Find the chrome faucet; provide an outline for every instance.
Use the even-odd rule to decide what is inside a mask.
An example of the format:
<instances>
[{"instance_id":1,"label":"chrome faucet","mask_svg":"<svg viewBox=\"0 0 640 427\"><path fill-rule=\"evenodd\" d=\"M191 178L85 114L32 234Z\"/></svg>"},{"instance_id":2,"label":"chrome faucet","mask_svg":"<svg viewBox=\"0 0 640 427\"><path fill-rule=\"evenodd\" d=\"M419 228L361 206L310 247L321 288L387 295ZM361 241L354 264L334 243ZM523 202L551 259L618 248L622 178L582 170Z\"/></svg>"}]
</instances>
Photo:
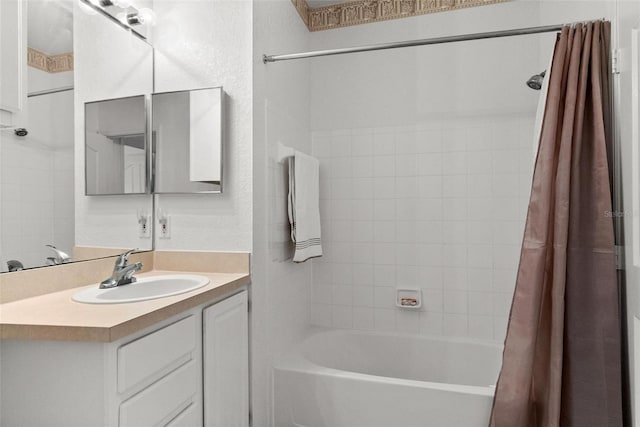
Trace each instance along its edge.
<instances>
[{"instance_id":1,"label":"chrome faucet","mask_svg":"<svg viewBox=\"0 0 640 427\"><path fill-rule=\"evenodd\" d=\"M111 277L101 282L99 288L104 289L127 285L136 282L136 278L132 275L141 269L143 265L140 261L134 264L128 264L128 257L130 254L139 249L135 248L118 255L116 259L113 272Z\"/></svg>"},{"instance_id":2,"label":"chrome faucet","mask_svg":"<svg viewBox=\"0 0 640 427\"><path fill-rule=\"evenodd\" d=\"M48 265L58 265L70 262L72 258L68 254L56 248L55 246L47 244L45 246L51 249L55 252L55 256L51 257L47 257L47 261Z\"/></svg>"}]
</instances>

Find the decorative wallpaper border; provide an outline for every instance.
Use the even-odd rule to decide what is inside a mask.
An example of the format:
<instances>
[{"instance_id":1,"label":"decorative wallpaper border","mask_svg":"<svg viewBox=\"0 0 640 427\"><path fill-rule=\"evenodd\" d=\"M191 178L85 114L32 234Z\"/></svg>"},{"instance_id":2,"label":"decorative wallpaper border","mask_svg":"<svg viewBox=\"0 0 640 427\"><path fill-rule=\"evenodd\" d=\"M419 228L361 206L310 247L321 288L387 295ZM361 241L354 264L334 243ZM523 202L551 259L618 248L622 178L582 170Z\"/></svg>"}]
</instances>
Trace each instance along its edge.
<instances>
[{"instance_id":1,"label":"decorative wallpaper border","mask_svg":"<svg viewBox=\"0 0 640 427\"><path fill-rule=\"evenodd\" d=\"M72 52L54 55L50 55L29 47L27 49L27 62L29 66L36 68L49 73L56 73L70 71L74 70L74 56Z\"/></svg>"},{"instance_id":2,"label":"decorative wallpaper border","mask_svg":"<svg viewBox=\"0 0 640 427\"><path fill-rule=\"evenodd\" d=\"M432 13L449 11L506 2L512 0L359 0L315 8L311 8L305 0L291 0L310 32L317 31L367 23L415 16Z\"/></svg>"}]
</instances>

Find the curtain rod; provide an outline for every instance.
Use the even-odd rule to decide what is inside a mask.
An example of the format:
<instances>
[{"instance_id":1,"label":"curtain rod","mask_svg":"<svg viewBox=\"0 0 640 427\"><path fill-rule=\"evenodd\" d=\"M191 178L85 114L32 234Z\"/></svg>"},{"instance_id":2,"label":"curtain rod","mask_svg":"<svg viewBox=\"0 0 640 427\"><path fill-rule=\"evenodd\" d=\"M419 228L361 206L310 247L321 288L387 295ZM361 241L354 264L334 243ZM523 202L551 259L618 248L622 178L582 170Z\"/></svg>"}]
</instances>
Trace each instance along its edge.
<instances>
[{"instance_id":1,"label":"curtain rod","mask_svg":"<svg viewBox=\"0 0 640 427\"><path fill-rule=\"evenodd\" d=\"M263 55L263 63L275 62L289 60L354 53L391 49L457 42L475 40L495 38L515 36L558 31L562 29L565 24L541 26L498 31L451 36L387 43L364 46L323 50L277 55Z\"/></svg>"},{"instance_id":2,"label":"curtain rod","mask_svg":"<svg viewBox=\"0 0 640 427\"><path fill-rule=\"evenodd\" d=\"M66 87L62 87L53 89L49 89L38 91L31 92L27 94L27 98L33 97L51 94L74 90L74 86L64 86Z\"/></svg>"}]
</instances>

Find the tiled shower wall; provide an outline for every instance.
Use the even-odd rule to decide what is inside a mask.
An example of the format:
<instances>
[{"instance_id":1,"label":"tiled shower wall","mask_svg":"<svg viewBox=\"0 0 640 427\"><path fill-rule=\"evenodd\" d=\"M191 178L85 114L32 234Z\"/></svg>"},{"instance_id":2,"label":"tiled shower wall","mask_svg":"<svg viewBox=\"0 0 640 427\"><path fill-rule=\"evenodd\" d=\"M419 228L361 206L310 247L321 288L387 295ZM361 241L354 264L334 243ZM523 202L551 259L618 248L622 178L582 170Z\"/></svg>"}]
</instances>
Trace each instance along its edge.
<instances>
[{"instance_id":1,"label":"tiled shower wall","mask_svg":"<svg viewBox=\"0 0 640 427\"><path fill-rule=\"evenodd\" d=\"M533 139L534 117L530 115L498 116L452 119L403 127L345 129L312 132L313 154L321 161L321 219L325 256L313 261L313 290L312 323L332 327L456 336L503 340L513 292L533 169L534 154ZM415 311L395 307L395 288L421 288L424 307Z\"/></svg>"}]
</instances>

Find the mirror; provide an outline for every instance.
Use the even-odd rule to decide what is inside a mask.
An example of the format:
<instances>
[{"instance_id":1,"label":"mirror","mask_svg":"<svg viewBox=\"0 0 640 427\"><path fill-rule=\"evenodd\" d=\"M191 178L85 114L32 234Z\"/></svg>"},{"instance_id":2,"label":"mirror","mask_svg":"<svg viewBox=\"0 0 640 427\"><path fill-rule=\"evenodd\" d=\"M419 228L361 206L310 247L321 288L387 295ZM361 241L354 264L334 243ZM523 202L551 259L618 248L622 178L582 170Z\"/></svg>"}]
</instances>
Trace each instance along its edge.
<instances>
[{"instance_id":1,"label":"mirror","mask_svg":"<svg viewBox=\"0 0 640 427\"><path fill-rule=\"evenodd\" d=\"M145 99L144 95L124 98L85 103L85 171L86 195L107 195L142 194L147 192L146 118Z\"/></svg>"},{"instance_id":2,"label":"mirror","mask_svg":"<svg viewBox=\"0 0 640 427\"><path fill-rule=\"evenodd\" d=\"M222 122L224 92L220 87L185 91L152 94L152 114L154 173L154 193L222 193Z\"/></svg>"},{"instance_id":3,"label":"mirror","mask_svg":"<svg viewBox=\"0 0 640 427\"><path fill-rule=\"evenodd\" d=\"M79 0L0 0L0 47L2 87L15 89L10 92L0 90L0 272L21 268L28 268L113 255L125 248L153 249L150 234L142 236L140 218L152 224L152 199L148 194L91 198L85 195L84 104L100 100L153 93L153 48L146 42ZM134 138L118 142L133 158L140 144ZM127 183L132 193L140 189L140 183L132 174Z\"/></svg>"}]
</instances>

